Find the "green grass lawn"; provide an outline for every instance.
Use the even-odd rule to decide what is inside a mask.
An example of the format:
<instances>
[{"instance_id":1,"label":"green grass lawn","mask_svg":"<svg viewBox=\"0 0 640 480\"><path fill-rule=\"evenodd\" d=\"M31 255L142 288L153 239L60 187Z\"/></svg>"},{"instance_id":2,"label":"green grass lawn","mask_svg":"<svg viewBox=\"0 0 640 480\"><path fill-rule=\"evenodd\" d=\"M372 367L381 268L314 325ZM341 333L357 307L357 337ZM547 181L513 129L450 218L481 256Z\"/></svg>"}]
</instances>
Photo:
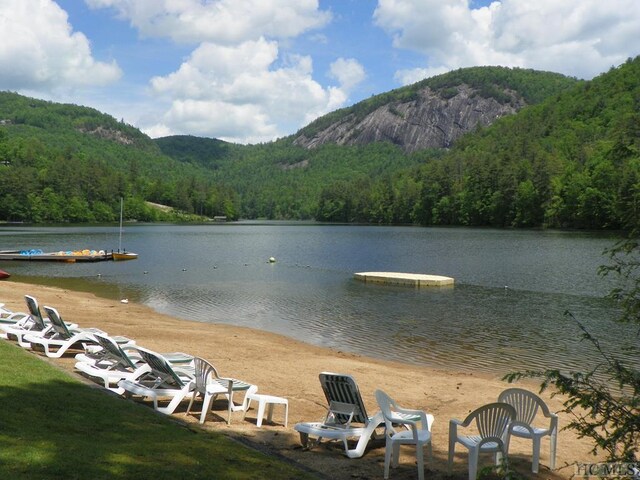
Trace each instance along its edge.
<instances>
[{"instance_id":1,"label":"green grass lawn","mask_svg":"<svg viewBox=\"0 0 640 480\"><path fill-rule=\"evenodd\" d=\"M286 463L240 445L219 434L185 426L171 419L86 385L64 372L8 342L0 341L0 479L66 479L155 479L310 479L315 477Z\"/></svg>"}]
</instances>

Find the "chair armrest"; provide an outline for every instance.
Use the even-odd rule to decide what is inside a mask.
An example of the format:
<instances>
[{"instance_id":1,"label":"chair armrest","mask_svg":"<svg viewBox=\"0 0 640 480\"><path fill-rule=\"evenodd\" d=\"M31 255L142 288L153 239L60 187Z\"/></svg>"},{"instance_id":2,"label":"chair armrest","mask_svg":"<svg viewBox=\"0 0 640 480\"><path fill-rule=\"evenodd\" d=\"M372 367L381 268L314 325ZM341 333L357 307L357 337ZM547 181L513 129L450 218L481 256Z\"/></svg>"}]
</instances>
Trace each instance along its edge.
<instances>
[{"instance_id":1,"label":"chair armrest","mask_svg":"<svg viewBox=\"0 0 640 480\"><path fill-rule=\"evenodd\" d=\"M550 413L549 418L550 416L550 428L551 432L557 434L558 426L558 415L554 414L555 413Z\"/></svg>"},{"instance_id":2,"label":"chair armrest","mask_svg":"<svg viewBox=\"0 0 640 480\"><path fill-rule=\"evenodd\" d=\"M216 383L222 387L227 389L227 394L230 395L232 394L233 390L234 379L232 378L215 376L211 380L213 381L207 381L208 384L212 383Z\"/></svg>"},{"instance_id":3,"label":"chair armrest","mask_svg":"<svg viewBox=\"0 0 640 480\"><path fill-rule=\"evenodd\" d=\"M396 418L400 418L397 423L409 424L407 422L411 422L415 423L415 417L419 417L421 424L422 429L430 431L431 425L433 423L434 419L433 415L428 414L422 410L408 409L396 406L396 411L393 413L397 413L414 417L413 419L394 416L393 420L395 423Z\"/></svg>"},{"instance_id":4,"label":"chair armrest","mask_svg":"<svg viewBox=\"0 0 640 480\"><path fill-rule=\"evenodd\" d=\"M337 427L344 428L349 428L350 426L356 411L356 406L352 404L333 401L330 402L328 413L325 420L325 424L330 425ZM338 415L342 415L344 417L348 417L346 422L338 423L336 420Z\"/></svg>"}]
</instances>

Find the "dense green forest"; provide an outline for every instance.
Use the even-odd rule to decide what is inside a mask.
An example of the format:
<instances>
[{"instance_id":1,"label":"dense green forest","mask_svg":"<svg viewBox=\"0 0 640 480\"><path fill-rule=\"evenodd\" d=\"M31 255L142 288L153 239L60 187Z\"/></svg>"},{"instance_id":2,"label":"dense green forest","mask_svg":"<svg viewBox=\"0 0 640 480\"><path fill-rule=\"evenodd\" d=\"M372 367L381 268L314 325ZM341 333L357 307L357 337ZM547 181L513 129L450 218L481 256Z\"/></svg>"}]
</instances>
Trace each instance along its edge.
<instances>
[{"instance_id":1,"label":"dense green forest","mask_svg":"<svg viewBox=\"0 0 640 480\"><path fill-rule=\"evenodd\" d=\"M156 144L137 129L90 108L42 101L7 92L0 92L0 220L42 223L77 222L112 222L118 218L120 197L126 198L125 211L127 218L148 221L197 220L193 214L211 216L222 214L236 219L233 207L234 193L214 183L208 169L177 161L163 155ZM175 211L159 210L148 205L146 201L175 206Z\"/></svg>"},{"instance_id":2,"label":"dense green forest","mask_svg":"<svg viewBox=\"0 0 640 480\"><path fill-rule=\"evenodd\" d=\"M367 219L384 223L409 221L426 225L487 225L505 227L550 227L599 229L636 228L640 224L640 57L635 57L620 67L534 106L523 109L518 114L501 119L488 128L462 138L447 155L377 183L377 190L385 192L389 201L385 216ZM337 200L347 205L362 204L361 193L341 190ZM406 198L414 192L417 184L420 189L419 200L405 209ZM361 220L364 212L350 208L351 218ZM327 202L337 198L330 192L323 192ZM396 212L402 212L406 217L398 217Z\"/></svg>"},{"instance_id":3,"label":"dense green forest","mask_svg":"<svg viewBox=\"0 0 640 480\"><path fill-rule=\"evenodd\" d=\"M178 136L152 140L130 125L90 108L42 101L0 91L0 220L35 222L109 222L117 220L120 196L125 198L126 217L143 221L196 221L222 214L229 218L314 219L324 221L437 225L487 225L505 227L625 228L638 225L637 203L640 199L640 56L588 82L543 72L492 67L462 69L377 96L319 119L292 136L264 144L243 146L205 138ZM445 97L462 83L472 86L479 94L507 102L514 97L503 92L515 91L531 105L459 140L451 150L431 150L405 154L400 146L378 143L355 147L328 145L309 150L292 144L294 138L304 132L310 133L345 115L363 115L380 105L406 100L426 85ZM151 207L147 201L174 207L170 213Z\"/></svg>"}]
</instances>

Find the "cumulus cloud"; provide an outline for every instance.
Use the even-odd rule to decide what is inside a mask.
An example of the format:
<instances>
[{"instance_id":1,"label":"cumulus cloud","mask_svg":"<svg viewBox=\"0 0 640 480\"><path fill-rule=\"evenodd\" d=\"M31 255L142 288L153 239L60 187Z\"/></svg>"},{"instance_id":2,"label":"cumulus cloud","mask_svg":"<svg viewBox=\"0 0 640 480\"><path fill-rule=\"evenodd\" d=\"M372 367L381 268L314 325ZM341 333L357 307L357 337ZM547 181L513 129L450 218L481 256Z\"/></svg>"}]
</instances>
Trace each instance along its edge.
<instances>
[{"instance_id":1,"label":"cumulus cloud","mask_svg":"<svg viewBox=\"0 0 640 480\"><path fill-rule=\"evenodd\" d=\"M364 68L356 59L350 59L340 58L331 64L330 69L330 76L338 81L340 85L344 90L349 91L362 82L366 77Z\"/></svg>"},{"instance_id":2,"label":"cumulus cloud","mask_svg":"<svg viewBox=\"0 0 640 480\"><path fill-rule=\"evenodd\" d=\"M168 38L175 42L194 43L194 49L176 70L166 75L153 77L149 82L151 95L166 106L164 112L150 121L141 120L143 130L152 136L184 133L214 137L233 142L252 143L272 140L296 130L315 118L343 105L347 98L347 90L361 80L363 73L355 61L345 60L337 64L334 74L341 85L325 88L313 79L313 65L310 56L282 52L281 42L325 26L331 20L331 13L320 9L317 0L84 0L91 8L111 8L120 19L127 21L144 36Z\"/></svg>"},{"instance_id":3,"label":"cumulus cloud","mask_svg":"<svg viewBox=\"0 0 640 480\"><path fill-rule=\"evenodd\" d=\"M426 64L422 69L397 71L396 78L406 81L416 81L421 76L473 65L496 65L515 66L554 71L587 79L623 62L629 55L629 45L636 43L640 29L640 11L636 0L611 0L604 2L597 0L541 0L534 2L519 0L507 0L495 1L487 6L475 9L471 8L468 0L379 0L374 15L374 22L391 35L395 47L425 54Z\"/></svg>"},{"instance_id":4,"label":"cumulus cloud","mask_svg":"<svg viewBox=\"0 0 640 480\"><path fill-rule=\"evenodd\" d=\"M311 77L312 63L310 57L289 55L280 68L272 68L279 56L278 43L261 38L255 41L248 41L235 46L218 45L206 42L200 45L176 71L168 75L155 77L150 81L154 95L170 99L170 106L158 122L145 128L150 135L156 132L187 133L220 138L232 142L251 143L272 140L302 126L314 118L335 108L335 104L346 101L346 96L338 89L325 89Z\"/></svg>"},{"instance_id":5,"label":"cumulus cloud","mask_svg":"<svg viewBox=\"0 0 640 480\"><path fill-rule=\"evenodd\" d=\"M2 37L0 44L0 89L22 91L49 91L59 89L72 89L76 87L101 86L114 82L121 77L121 70L115 62L106 63L97 61L92 56L89 42L83 33L74 32L68 21L67 13L51 0L3 0L0 4L0 30Z\"/></svg>"},{"instance_id":6,"label":"cumulus cloud","mask_svg":"<svg viewBox=\"0 0 640 480\"><path fill-rule=\"evenodd\" d=\"M331 18L329 13L318 9L318 0L209 0L85 0L91 8L113 8L121 18L128 20L142 35L157 37L169 37L178 42L200 42L205 41L223 44L235 44L249 40L256 40L262 36L277 38L294 37L308 30L324 26Z\"/></svg>"}]
</instances>

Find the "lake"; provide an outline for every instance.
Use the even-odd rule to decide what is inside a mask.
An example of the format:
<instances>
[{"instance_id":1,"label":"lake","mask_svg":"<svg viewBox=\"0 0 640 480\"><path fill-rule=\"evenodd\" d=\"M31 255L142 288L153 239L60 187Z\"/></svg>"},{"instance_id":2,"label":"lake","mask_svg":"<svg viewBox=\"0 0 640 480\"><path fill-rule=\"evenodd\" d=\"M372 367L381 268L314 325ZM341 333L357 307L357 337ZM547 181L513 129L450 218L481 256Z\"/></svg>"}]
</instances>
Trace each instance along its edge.
<instances>
[{"instance_id":1,"label":"lake","mask_svg":"<svg viewBox=\"0 0 640 480\"><path fill-rule=\"evenodd\" d=\"M308 343L375 357L446 369L475 370L503 374L516 369L533 368L579 369L597 360L588 344L580 341L576 323L564 315L567 310L623 358L634 358L622 348L638 341L633 328L612 322L619 314L605 296L614 284L596 275L599 266L608 261L601 253L616 241L610 234L576 232L451 228L389 227L273 222L242 222L205 225L126 225L122 245L140 255L138 260L123 262L78 263L0 262L0 268L12 273L14 279L94 292L105 297L141 302L162 313L200 322L225 323L283 334ZM0 249L39 249L53 251L88 248L110 250L118 247L118 227L28 227L12 225L0 227ZM455 277L455 287L419 288L366 284L353 278L354 272L391 271L434 274Z\"/></svg>"}]
</instances>

